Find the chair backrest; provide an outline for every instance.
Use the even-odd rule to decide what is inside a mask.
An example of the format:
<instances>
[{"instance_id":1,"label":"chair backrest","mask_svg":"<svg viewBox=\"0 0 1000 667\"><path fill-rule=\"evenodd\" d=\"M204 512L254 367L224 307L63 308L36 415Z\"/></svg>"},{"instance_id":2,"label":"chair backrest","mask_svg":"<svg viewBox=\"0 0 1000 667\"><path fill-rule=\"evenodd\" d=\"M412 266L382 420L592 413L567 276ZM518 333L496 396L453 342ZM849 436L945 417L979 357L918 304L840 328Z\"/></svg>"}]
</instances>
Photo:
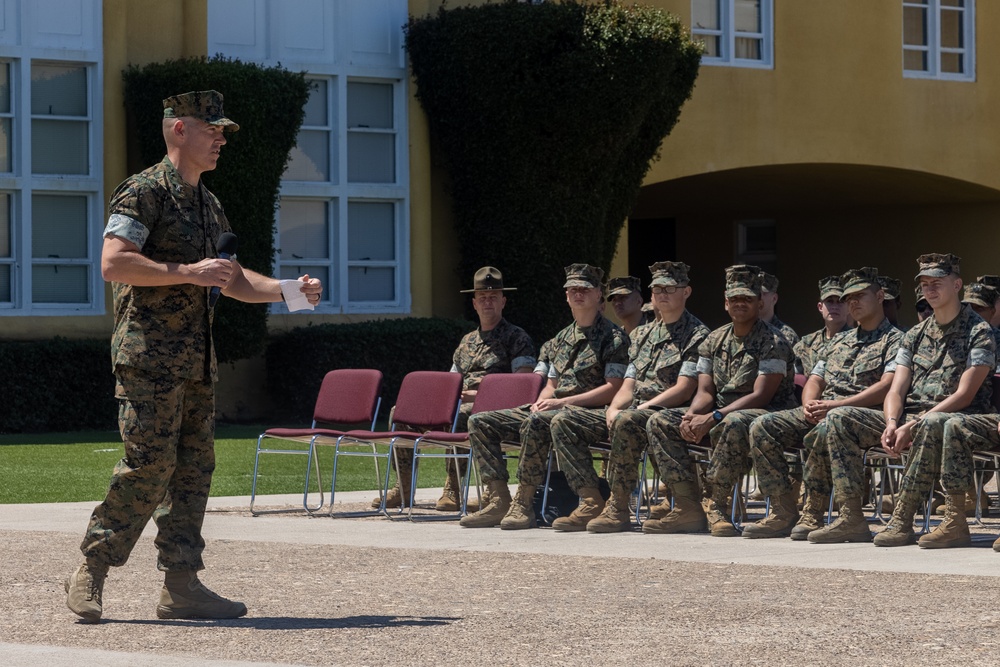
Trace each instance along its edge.
<instances>
[{"instance_id":1,"label":"chair backrest","mask_svg":"<svg viewBox=\"0 0 1000 667\"><path fill-rule=\"evenodd\" d=\"M994 374L992 377L992 404L996 409L1000 410L1000 374Z\"/></svg>"},{"instance_id":2,"label":"chair backrest","mask_svg":"<svg viewBox=\"0 0 1000 667\"><path fill-rule=\"evenodd\" d=\"M318 394L313 414L314 426L321 424L349 424L374 423L380 402L379 396L383 377L382 371L371 369L337 369L329 372L325 375Z\"/></svg>"},{"instance_id":3,"label":"chair backrest","mask_svg":"<svg viewBox=\"0 0 1000 667\"><path fill-rule=\"evenodd\" d=\"M513 408L535 402L546 380L544 376L534 373L495 373L484 376L478 388L472 410L473 414L481 412Z\"/></svg>"},{"instance_id":4,"label":"chair backrest","mask_svg":"<svg viewBox=\"0 0 1000 667\"><path fill-rule=\"evenodd\" d=\"M443 371L413 371L404 377L397 398L392 418L394 423L417 429L445 428L451 431L456 418L462 387L462 374Z\"/></svg>"}]
</instances>

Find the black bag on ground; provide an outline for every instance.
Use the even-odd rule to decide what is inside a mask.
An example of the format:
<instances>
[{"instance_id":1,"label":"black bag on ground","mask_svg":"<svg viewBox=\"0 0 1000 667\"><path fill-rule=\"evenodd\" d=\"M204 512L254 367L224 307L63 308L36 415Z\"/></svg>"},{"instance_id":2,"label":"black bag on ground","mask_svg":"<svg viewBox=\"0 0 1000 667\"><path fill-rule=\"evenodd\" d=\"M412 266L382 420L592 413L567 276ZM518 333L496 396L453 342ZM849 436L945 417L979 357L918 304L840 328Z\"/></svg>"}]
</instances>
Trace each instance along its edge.
<instances>
[{"instance_id":1,"label":"black bag on ground","mask_svg":"<svg viewBox=\"0 0 1000 667\"><path fill-rule=\"evenodd\" d=\"M549 490L546 505L543 509L542 505L545 486L539 486L536 490L533 500L533 506L538 526L547 526L552 524L556 518L567 516L579 505L579 496L575 493L567 482L565 474L561 471L552 471L549 480ZM610 497L610 487L606 479L599 478L599 490L602 497L605 501Z\"/></svg>"}]
</instances>

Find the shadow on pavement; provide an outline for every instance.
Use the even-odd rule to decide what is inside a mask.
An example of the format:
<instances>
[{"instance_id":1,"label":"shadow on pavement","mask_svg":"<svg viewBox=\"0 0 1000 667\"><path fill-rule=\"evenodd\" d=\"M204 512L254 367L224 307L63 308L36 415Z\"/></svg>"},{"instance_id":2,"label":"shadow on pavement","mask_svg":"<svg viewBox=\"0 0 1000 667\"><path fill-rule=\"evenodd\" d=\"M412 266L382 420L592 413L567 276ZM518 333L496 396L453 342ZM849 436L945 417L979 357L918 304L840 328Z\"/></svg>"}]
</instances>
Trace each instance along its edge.
<instances>
[{"instance_id":1,"label":"shadow on pavement","mask_svg":"<svg viewBox=\"0 0 1000 667\"><path fill-rule=\"evenodd\" d=\"M436 626L449 625L462 617L362 615L336 618L260 617L222 620L208 619L174 620L147 619L129 620L103 619L102 624L158 625L165 626L222 626L227 627L284 630L334 629L357 628L378 628Z\"/></svg>"}]
</instances>

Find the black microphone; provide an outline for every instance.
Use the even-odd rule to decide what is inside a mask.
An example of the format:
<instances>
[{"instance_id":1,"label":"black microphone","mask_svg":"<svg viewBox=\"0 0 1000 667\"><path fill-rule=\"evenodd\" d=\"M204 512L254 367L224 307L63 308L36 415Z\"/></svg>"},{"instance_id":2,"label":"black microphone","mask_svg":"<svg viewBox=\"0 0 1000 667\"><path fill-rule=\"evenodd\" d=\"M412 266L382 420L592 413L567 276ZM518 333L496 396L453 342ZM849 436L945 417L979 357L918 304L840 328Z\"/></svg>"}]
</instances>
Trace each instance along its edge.
<instances>
[{"instance_id":1,"label":"black microphone","mask_svg":"<svg viewBox=\"0 0 1000 667\"><path fill-rule=\"evenodd\" d=\"M224 259L229 259L237 253L238 244L238 240L236 235L230 232L224 232L219 236L216 246L219 258ZM213 286L210 290L208 306L214 307L220 295L221 289L219 286Z\"/></svg>"}]
</instances>

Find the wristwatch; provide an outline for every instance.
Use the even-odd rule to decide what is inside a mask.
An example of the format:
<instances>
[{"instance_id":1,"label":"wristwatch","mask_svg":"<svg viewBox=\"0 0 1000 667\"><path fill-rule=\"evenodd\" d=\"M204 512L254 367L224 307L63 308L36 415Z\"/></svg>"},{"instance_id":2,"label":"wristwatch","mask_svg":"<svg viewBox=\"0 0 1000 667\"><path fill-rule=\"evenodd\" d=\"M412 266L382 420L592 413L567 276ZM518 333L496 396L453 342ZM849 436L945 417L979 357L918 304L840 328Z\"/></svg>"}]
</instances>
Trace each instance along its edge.
<instances>
[{"instance_id":1,"label":"wristwatch","mask_svg":"<svg viewBox=\"0 0 1000 667\"><path fill-rule=\"evenodd\" d=\"M723 420L724 416L719 410L715 410L712 414L713 419L717 422L721 422Z\"/></svg>"}]
</instances>

